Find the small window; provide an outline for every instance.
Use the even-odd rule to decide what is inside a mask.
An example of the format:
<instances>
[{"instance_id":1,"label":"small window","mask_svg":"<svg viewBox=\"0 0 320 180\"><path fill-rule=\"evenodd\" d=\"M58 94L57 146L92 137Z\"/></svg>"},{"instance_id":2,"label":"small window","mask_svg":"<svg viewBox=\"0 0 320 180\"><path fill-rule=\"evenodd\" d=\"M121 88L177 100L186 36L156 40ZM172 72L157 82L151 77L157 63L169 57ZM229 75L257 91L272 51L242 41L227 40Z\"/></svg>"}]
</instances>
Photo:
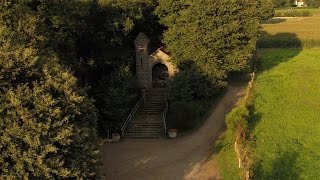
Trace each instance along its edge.
<instances>
[{"instance_id":1,"label":"small window","mask_svg":"<svg viewBox=\"0 0 320 180\"><path fill-rule=\"evenodd\" d=\"M141 66L143 69L143 61L141 57L140 60Z\"/></svg>"}]
</instances>

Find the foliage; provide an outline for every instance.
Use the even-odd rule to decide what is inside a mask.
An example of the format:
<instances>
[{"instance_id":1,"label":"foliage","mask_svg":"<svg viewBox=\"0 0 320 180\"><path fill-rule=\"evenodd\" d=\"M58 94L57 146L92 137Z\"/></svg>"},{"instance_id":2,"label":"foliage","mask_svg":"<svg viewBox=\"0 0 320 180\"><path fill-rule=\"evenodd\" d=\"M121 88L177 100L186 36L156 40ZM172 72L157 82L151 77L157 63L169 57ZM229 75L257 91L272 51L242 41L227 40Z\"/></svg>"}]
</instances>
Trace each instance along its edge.
<instances>
[{"instance_id":1,"label":"foliage","mask_svg":"<svg viewBox=\"0 0 320 180\"><path fill-rule=\"evenodd\" d=\"M192 130L198 127L201 123L204 115L208 107L207 103L199 101L188 102L180 101L179 102L175 102L170 104L169 109L169 114L167 122L169 127L177 128L178 130L183 132L184 131Z\"/></svg>"},{"instance_id":2,"label":"foliage","mask_svg":"<svg viewBox=\"0 0 320 180\"><path fill-rule=\"evenodd\" d=\"M215 146L220 149L218 157L219 161L219 166L221 166L221 173L225 178L232 179L242 179L248 175L247 173L248 171L251 178L252 174L252 170L254 163L253 159L251 155L252 138L251 134L250 129L248 125L252 120L252 112L254 109L254 102L253 97L255 80L255 76L252 76L250 81L245 91L243 96L232 111L227 114L226 119L227 130L223 137L215 143ZM237 158L239 158L242 169L238 168L240 167L235 164ZM256 66L258 62L256 61L254 66Z\"/></svg>"},{"instance_id":3,"label":"foliage","mask_svg":"<svg viewBox=\"0 0 320 180\"><path fill-rule=\"evenodd\" d=\"M91 0L80 1L74 0L66 1L51 1L39 0L37 1L30 1L30 5L41 21L35 26L37 33L43 37L41 45L52 50L56 53L63 64L71 68L77 78L80 86L90 86L89 96L95 99L95 104L99 113L100 131L106 131L108 126L112 124L120 125L131 105L135 102L138 91L132 79L132 63L134 55L133 41L139 31L155 32L159 31L159 24L156 16L152 14L155 7L156 2L152 0L145 1L139 0L122 1L108 0L101 0L97 1ZM126 75L117 76L118 72L121 67L131 67L127 70ZM131 87L122 95L121 86ZM151 24L148 26L143 24Z\"/></svg>"},{"instance_id":4,"label":"foliage","mask_svg":"<svg viewBox=\"0 0 320 180\"><path fill-rule=\"evenodd\" d=\"M264 49L260 51L260 56L263 60L260 68L261 72L256 81L254 121L248 125L254 130L255 142L253 152L255 160L257 163L255 171L255 179L317 179L320 172L318 166L318 162L314 159L320 157L319 144L320 127L319 120L319 85L318 81L320 77L319 49Z\"/></svg>"},{"instance_id":5,"label":"foliage","mask_svg":"<svg viewBox=\"0 0 320 180\"><path fill-rule=\"evenodd\" d=\"M306 3L308 7L320 7L320 0L305 0L305 4Z\"/></svg>"},{"instance_id":6,"label":"foliage","mask_svg":"<svg viewBox=\"0 0 320 180\"><path fill-rule=\"evenodd\" d=\"M273 17L275 13L273 6L273 4L271 0L260 0L258 1L257 2L258 12L260 19L260 21L265 21Z\"/></svg>"},{"instance_id":7,"label":"foliage","mask_svg":"<svg viewBox=\"0 0 320 180\"><path fill-rule=\"evenodd\" d=\"M276 8L295 7L296 6L295 4L295 0L272 0L273 3ZM305 4L309 7L319 7L320 5L320 0L304 0Z\"/></svg>"},{"instance_id":8,"label":"foliage","mask_svg":"<svg viewBox=\"0 0 320 180\"><path fill-rule=\"evenodd\" d=\"M310 11L311 10L307 10L303 9L302 10L296 9L290 9L288 10L276 11L275 15L273 16L278 17L307 17L312 15Z\"/></svg>"},{"instance_id":9,"label":"foliage","mask_svg":"<svg viewBox=\"0 0 320 180\"><path fill-rule=\"evenodd\" d=\"M289 7L294 6L294 1L296 0L272 0L272 1L274 5L274 7L280 8L281 7Z\"/></svg>"},{"instance_id":10,"label":"foliage","mask_svg":"<svg viewBox=\"0 0 320 180\"><path fill-rule=\"evenodd\" d=\"M235 138L237 141L241 139L241 136L245 135L245 133L247 130L247 123L249 116L249 112L246 106L242 105L235 108L229 113L228 114L226 118L226 122L228 129L229 130L230 130L235 134Z\"/></svg>"},{"instance_id":11,"label":"foliage","mask_svg":"<svg viewBox=\"0 0 320 180\"><path fill-rule=\"evenodd\" d=\"M139 95L138 93L139 87L135 77L131 73L128 67L120 67L119 71L114 71L111 75L102 77L98 84L98 86L93 88L97 91L93 93L95 96L96 101L95 103L96 107L100 110L100 117L98 122L99 128L101 134L105 134L105 129L111 126L118 128L121 126L126 117L133 107L138 100Z\"/></svg>"},{"instance_id":12,"label":"foliage","mask_svg":"<svg viewBox=\"0 0 320 180\"><path fill-rule=\"evenodd\" d=\"M178 101L184 101L188 102L196 100L200 100L209 99L220 92L221 90L222 89L217 87L223 87L227 84L223 82L220 82L222 84L217 84L218 82L213 80L206 75L201 73L200 71L191 65L188 65L184 64L185 67L180 67L181 71L176 74L169 82L169 87L170 93L169 100L173 102Z\"/></svg>"},{"instance_id":13,"label":"foliage","mask_svg":"<svg viewBox=\"0 0 320 180\"><path fill-rule=\"evenodd\" d=\"M272 4L255 3L257 1L231 1L225 0L212 2L205 0L200 1L168 0L160 0L156 12L160 19L160 22L169 28L165 31L163 41L168 51L171 52L172 60L179 68L180 72L169 82L170 91L170 95L169 99L174 102L185 101L189 102L199 100L210 99L220 91L226 84L225 80L230 71L241 71L247 67L252 57L253 50L255 49L259 26L259 20L271 17L273 13Z\"/></svg>"},{"instance_id":14,"label":"foliage","mask_svg":"<svg viewBox=\"0 0 320 180\"><path fill-rule=\"evenodd\" d=\"M132 0L126 1L110 0L99 0L99 4L104 7L111 7L115 9L113 13L112 14L116 16L121 17L123 22L126 22L126 24L131 24L131 28L129 30L127 27L129 33L133 30L135 34L134 34L133 38L135 38L135 35L139 33L140 32L147 32L148 34L152 34L152 36L157 36L162 34L162 30L159 23L158 24L158 19L156 15L155 16L153 12L157 4L157 0Z\"/></svg>"},{"instance_id":15,"label":"foliage","mask_svg":"<svg viewBox=\"0 0 320 180\"><path fill-rule=\"evenodd\" d=\"M55 53L45 47L39 48L43 40L43 36L37 34L36 29L40 19L28 5L29 1L10 1L0 6L0 114L0 179L38 179L50 178L54 179L67 178L99 178L98 156L99 144L95 129L97 117L92 101L87 95L85 89L77 87L77 80L70 71L59 64L59 60Z\"/></svg>"},{"instance_id":16,"label":"foliage","mask_svg":"<svg viewBox=\"0 0 320 180\"><path fill-rule=\"evenodd\" d=\"M174 63L178 65L182 64L186 61L193 61L195 66L197 66L203 74L213 79L220 81L224 80L230 71L240 70L246 67L249 60L252 56L252 52L255 47L258 30L258 17L256 9L256 3L253 1L233 1L225 0L212 2L207 0L197 1L192 0L188 1L180 0L181 1L171 0L160 0L156 12L160 18L161 23L169 28L165 31L163 41L169 52L171 52Z\"/></svg>"}]
</instances>

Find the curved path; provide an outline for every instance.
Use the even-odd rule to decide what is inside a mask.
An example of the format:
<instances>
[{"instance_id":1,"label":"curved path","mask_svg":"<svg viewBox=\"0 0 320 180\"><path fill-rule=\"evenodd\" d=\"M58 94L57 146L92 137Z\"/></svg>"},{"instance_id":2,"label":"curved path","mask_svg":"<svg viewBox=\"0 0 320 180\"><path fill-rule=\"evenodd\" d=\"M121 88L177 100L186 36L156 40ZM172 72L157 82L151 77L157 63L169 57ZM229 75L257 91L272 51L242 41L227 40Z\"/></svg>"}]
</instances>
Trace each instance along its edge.
<instances>
[{"instance_id":1,"label":"curved path","mask_svg":"<svg viewBox=\"0 0 320 180\"><path fill-rule=\"evenodd\" d=\"M225 128L225 116L232 108L241 96L243 91L243 87L233 86L229 86L227 91L224 96L212 110L210 115L202 127L197 132L173 139L127 139L119 143L106 143L103 147L102 153L103 155L103 168L106 173L106 179L111 180L151 180L158 179L169 180L192 179L199 179L203 180L210 179L220 179L217 164L217 157L213 146L215 141Z\"/></svg>"}]
</instances>

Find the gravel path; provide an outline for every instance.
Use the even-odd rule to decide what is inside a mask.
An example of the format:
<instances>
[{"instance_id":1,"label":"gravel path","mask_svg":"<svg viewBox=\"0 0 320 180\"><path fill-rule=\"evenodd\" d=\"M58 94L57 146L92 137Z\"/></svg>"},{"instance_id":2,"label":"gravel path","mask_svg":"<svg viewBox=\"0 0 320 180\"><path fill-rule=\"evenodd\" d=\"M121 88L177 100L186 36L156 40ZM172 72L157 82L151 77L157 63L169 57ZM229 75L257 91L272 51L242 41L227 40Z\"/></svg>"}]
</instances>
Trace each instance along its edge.
<instances>
[{"instance_id":1,"label":"gravel path","mask_svg":"<svg viewBox=\"0 0 320 180\"><path fill-rule=\"evenodd\" d=\"M165 180L196 179L202 180L215 179L220 179L218 170L217 157L213 145L215 141L224 130L225 126L224 120L226 115L237 102L243 91L243 87L229 86L227 92L217 105L215 106L210 115L202 127L197 132L173 139L127 139L119 143L106 143L103 148L103 168L106 173L106 179L111 180L156 180L161 179Z\"/></svg>"}]
</instances>

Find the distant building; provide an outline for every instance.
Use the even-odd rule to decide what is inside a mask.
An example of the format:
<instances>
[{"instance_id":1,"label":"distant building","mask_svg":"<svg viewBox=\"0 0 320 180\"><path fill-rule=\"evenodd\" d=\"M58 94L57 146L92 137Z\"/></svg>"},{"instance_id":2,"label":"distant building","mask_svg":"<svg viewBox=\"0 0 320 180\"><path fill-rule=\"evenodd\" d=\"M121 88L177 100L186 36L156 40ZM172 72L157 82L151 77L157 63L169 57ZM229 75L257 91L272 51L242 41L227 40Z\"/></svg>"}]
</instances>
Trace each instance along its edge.
<instances>
[{"instance_id":1,"label":"distant building","mask_svg":"<svg viewBox=\"0 0 320 180\"><path fill-rule=\"evenodd\" d=\"M295 0L295 5L298 7L306 7L307 6L305 2L303 1L305 0Z\"/></svg>"}]
</instances>

